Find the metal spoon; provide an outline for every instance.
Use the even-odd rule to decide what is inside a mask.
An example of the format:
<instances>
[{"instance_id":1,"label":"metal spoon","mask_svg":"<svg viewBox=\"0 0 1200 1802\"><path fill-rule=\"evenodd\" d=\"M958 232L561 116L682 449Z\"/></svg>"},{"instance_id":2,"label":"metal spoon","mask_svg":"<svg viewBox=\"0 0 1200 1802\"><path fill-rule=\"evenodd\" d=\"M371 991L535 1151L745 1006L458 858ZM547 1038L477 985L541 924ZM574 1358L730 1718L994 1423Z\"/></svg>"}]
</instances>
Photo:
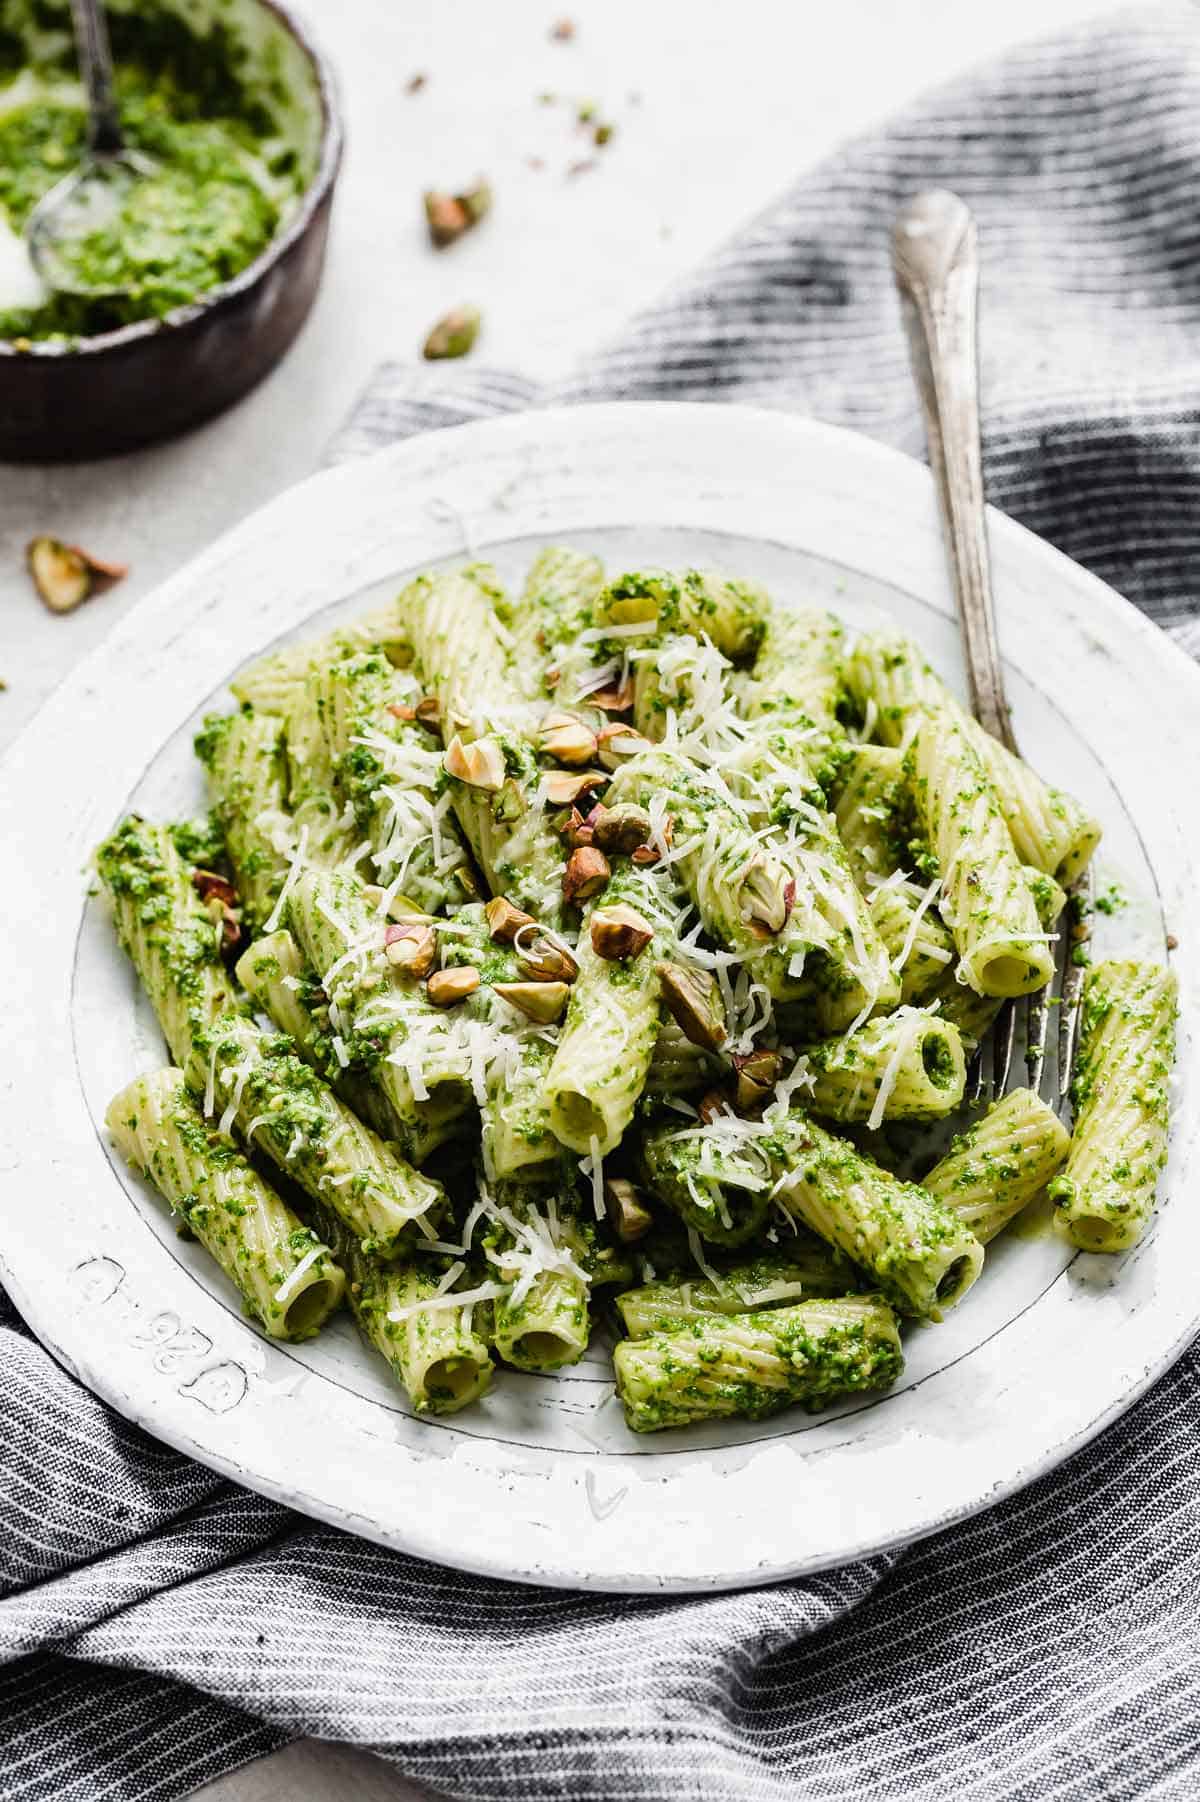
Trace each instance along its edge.
<instances>
[{"instance_id":1,"label":"metal spoon","mask_svg":"<svg viewBox=\"0 0 1200 1802\"><path fill-rule=\"evenodd\" d=\"M125 142L113 91L112 59L103 0L70 0L80 69L87 97L89 115L86 153L78 166L45 194L27 218L24 235L31 260L39 277L52 290L92 297L121 291L110 283L87 281L70 253L83 239L115 222L133 184L158 170L153 160L129 148Z\"/></svg>"}]
</instances>

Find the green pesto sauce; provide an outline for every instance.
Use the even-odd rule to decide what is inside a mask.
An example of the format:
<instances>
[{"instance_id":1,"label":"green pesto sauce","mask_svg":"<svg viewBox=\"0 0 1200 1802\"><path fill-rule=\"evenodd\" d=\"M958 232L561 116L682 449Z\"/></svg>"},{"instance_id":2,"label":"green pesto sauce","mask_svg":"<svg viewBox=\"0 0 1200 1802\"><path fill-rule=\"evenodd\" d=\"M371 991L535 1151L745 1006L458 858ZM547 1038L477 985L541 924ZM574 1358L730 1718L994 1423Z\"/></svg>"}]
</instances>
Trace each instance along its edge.
<instances>
[{"instance_id":1,"label":"green pesto sauce","mask_svg":"<svg viewBox=\"0 0 1200 1802\"><path fill-rule=\"evenodd\" d=\"M157 164L156 172L133 184L113 224L80 240L69 255L83 285L115 292L93 296L54 294L40 304L0 308L0 338L88 337L141 319L160 318L236 276L260 255L277 231L282 207L301 185L295 150L282 144L270 112L239 80L232 67L232 49L218 30L201 42L167 14L139 20L114 14L112 21L118 104L128 144ZM6 110L0 86L0 209L16 234L42 196L78 164L85 146L85 111L61 91L74 77L71 54L65 50L60 63L36 71L58 89ZM0 81L21 71L17 41L0 34Z\"/></svg>"}]
</instances>

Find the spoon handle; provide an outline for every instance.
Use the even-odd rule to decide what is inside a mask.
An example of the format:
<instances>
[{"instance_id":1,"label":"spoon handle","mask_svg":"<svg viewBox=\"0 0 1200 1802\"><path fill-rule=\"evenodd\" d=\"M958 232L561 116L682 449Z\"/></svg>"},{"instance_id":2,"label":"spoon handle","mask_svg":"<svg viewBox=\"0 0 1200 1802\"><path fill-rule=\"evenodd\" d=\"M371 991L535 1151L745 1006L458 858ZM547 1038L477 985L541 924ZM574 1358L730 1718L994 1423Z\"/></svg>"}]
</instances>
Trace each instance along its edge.
<instances>
[{"instance_id":1,"label":"spoon handle","mask_svg":"<svg viewBox=\"0 0 1200 1802\"><path fill-rule=\"evenodd\" d=\"M113 75L111 49L102 0L71 0L71 5L80 71L87 95L89 114L88 139L89 147L96 156L114 155L125 147L113 90Z\"/></svg>"},{"instance_id":2,"label":"spoon handle","mask_svg":"<svg viewBox=\"0 0 1200 1802\"><path fill-rule=\"evenodd\" d=\"M918 195L898 213L893 232L893 269L902 300L913 368L924 412L930 460L943 513L964 640L973 711L986 730L1012 750L1015 746L1001 671L990 575L981 456L976 315L978 284L978 255L975 222L965 202L946 190L933 190Z\"/></svg>"}]
</instances>

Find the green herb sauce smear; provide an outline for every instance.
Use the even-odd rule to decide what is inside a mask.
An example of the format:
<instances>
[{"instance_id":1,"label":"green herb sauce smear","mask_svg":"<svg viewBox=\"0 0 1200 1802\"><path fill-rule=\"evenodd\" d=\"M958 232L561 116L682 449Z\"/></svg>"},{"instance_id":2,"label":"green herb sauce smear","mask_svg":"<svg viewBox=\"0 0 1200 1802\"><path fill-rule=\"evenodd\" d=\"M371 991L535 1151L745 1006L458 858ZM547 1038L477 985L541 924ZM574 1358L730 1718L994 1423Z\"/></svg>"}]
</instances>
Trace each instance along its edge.
<instances>
[{"instance_id":1,"label":"green herb sauce smear","mask_svg":"<svg viewBox=\"0 0 1200 1802\"><path fill-rule=\"evenodd\" d=\"M114 222L79 241L69 254L84 287L112 291L90 295L31 292L28 279L16 291L0 278L0 338L38 340L92 336L138 320L163 317L239 274L265 250L301 185L297 155L283 140L269 108L238 78L234 48L219 29L200 39L165 14L112 18L119 111L129 146L152 160L154 171L133 184ZM19 238L30 212L43 195L78 164L85 150L86 118L69 38L53 38L53 54L34 69L13 56L13 44L0 33L0 211L10 234ZM17 254L9 236L7 263Z\"/></svg>"}]
</instances>

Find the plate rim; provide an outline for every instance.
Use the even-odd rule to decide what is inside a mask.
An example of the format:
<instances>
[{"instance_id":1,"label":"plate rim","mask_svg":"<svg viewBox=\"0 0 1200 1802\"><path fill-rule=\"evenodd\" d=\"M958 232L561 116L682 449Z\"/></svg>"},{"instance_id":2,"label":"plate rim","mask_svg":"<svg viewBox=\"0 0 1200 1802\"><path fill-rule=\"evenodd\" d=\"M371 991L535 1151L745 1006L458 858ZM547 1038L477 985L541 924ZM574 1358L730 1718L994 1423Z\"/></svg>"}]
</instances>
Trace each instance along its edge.
<instances>
[{"instance_id":1,"label":"plate rim","mask_svg":"<svg viewBox=\"0 0 1200 1802\"><path fill-rule=\"evenodd\" d=\"M1193 1317L1125 1390L1054 1448L1019 1466L984 1495L865 1542L788 1560L768 1570L708 1572L655 1585L566 1568L522 1569L448 1548L424 1520L410 1521L401 1532L302 1489L300 1480L256 1472L175 1423L160 1424L153 1403L143 1407L135 1397L66 1342L58 1330L59 1298L24 1280L0 1233L0 1274L27 1324L60 1364L120 1413L175 1449L272 1499L415 1556L493 1577L573 1588L689 1592L745 1587L807 1574L911 1543L1013 1495L1075 1454L1132 1406L1181 1354L1200 1327L1200 1296ZM589 429L636 415L638 432L654 431L654 421L694 420L698 435L739 429L818 445L835 443L840 453L921 479L931 503L933 492L928 470L916 460L855 432L767 409L700 402L606 402L588 406L550 408L444 428L308 477L233 527L127 612L81 663L59 682L0 762L0 771L10 776L65 695L109 664L115 648L133 640L146 621L166 613L175 591L193 585L210 564L227 563L302 496L331 495L342 483L361 484L365 473L420 462L431 441L496 440L498 445L564 429L584 440ZM1147 651L1174 665L1174 675L1186 669L1200 701L1200 668L1143 614L1097 577L1006 516L988 509L993 542L1043 564L1047 573L1090 588L1091 596L1127 632L1140 636Z\"/></svg>"}]
</instances>

